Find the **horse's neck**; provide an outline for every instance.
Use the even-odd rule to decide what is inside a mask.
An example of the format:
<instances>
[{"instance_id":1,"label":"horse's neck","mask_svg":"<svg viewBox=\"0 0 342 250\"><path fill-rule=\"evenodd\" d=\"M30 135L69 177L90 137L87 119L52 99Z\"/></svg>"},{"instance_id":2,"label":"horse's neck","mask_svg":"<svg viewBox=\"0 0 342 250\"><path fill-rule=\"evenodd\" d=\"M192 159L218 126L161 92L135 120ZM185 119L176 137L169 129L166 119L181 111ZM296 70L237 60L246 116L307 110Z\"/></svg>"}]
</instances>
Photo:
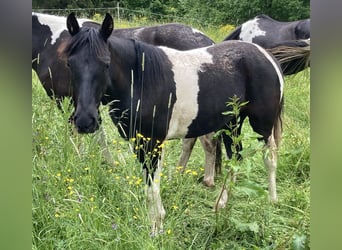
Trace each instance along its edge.
<instances>
[{"instance_id":1,"label":"horse's neck","mask_svg":"<svg viewBox=\"0 0 342 250\"><path fill-rule=\"evenodd\" d=\"M133 61L135 60L131 59L135 57L135 41L131 39L118 37L114 36L111 36L109 40L108 39L110 52L116 57L111 59L113 60L118 59L118 60L128 62Z\"/></svg>"},{"instance_id":2,"label":"horse's neck","mask_svg":"<svg viewBox=\"0 0 342 250\"><path fill-rule=\"evenodd\" d=\"M111 37L109 41L109 48L111 55L111 66L112 68L110 78L111 76L111 83L109 87L109 94L113 99L120 98L120 99L129 95L132 82L134 83L134 73L131 72L136 70L136 65L137 55L135 49L134 41L127 39L123 39L115 37Z\"/></svg>"}]
</instances>

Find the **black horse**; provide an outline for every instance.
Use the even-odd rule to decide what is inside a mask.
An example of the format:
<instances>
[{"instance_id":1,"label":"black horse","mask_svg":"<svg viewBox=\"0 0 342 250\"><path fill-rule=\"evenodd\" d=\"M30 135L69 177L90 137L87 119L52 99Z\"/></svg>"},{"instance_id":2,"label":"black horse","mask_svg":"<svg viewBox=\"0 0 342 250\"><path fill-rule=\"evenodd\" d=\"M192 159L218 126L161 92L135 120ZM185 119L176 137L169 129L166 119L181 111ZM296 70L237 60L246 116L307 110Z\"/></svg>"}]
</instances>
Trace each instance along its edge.
<instances>
[{"instance_id":1,"label":"black horse","mask_svg":"<svg viewBox=\"0 0 342 250\"><path fill-rule=\"evenodd\" d=\"M269 193L271 201L277 201L276 184L277 146L281 136L281 114L283 102L283 77L277 61L266 51L255 44L238 41L229 41L207 47L186 51L180 51L164 47L158 47L134 40L111 36L114 26L112 17L107 13L100 29L89 27L80 27L73 12L67 17L67 26L72 37L63 49L71 72L75 100L74 125L79 133L94 133L99 127L99 106L102 100L109 103L111 119L125 139L135 138L137 156L144 169L147 187L147 198L153 234L162 229L162 220L165 214L159 191L160 173L159 159L161 146L164 140L176 138L188 138L200 136L225 127L234 118L222 113L230 109L226 104L232 97L237 96L241 102L249 102L240 111L239 133L243 122L247 116L254 131L260 134L266 145L264 159L269 172ZM231 140L227 135L224 140L228 157L231 154ZM147 140L138 140L143 137Z\"/></svg>"},{"instance_id":2,"label":"black horse","mask_svg":"<svg viewBox=\"0 0 342 250\"><path fill-rule=\"evenodd\" d=\"M226 37L223 41L232 40L239 40L256 43L266 49L270 49L271 53L275 55L282 67L284 75L289 75L297 73L309 66L310 40L310 19L306 19L289 22L281 22L273 19L266 15L262 14L257 16L252 19L245 22L239 26ZM276 48L280 47L282 47L284 53L278 53ZM289 55L290 54L297 55L291 61Z\"/></svg>"}]
</instances>

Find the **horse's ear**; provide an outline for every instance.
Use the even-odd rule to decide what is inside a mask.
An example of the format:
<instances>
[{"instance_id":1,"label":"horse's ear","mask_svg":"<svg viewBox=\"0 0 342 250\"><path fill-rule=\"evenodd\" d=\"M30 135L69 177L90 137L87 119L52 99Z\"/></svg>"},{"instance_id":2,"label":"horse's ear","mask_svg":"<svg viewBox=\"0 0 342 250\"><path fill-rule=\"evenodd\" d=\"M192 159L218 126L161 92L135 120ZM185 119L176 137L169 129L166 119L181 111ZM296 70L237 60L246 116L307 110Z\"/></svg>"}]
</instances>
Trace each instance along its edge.
<instances>
[{"instance_id":1,"label":"horse's ear","mask_svg":"<svg viewBox=\"0 0 342 250\"><path fill-rule=\"evenodd\" d=\"M108 13L106 13L105 18L103 22L101 27L100 32L102 35L104 40L107 41L107 40L111 34L113 30L114 26L114 22L112 16Z\"/></svg>"},{"instance_id":2,"label":"horse's ear","mask_svg":"<svg viewBox=\"0 0 342 250\"><path fill-rule=\"evenodd\" d=\"M73 36L78 33L80 29L79 25L75 16L75 13L73 12L69 14L67 18L67 26L69 33Z\"/></svg>"}]
</instances>

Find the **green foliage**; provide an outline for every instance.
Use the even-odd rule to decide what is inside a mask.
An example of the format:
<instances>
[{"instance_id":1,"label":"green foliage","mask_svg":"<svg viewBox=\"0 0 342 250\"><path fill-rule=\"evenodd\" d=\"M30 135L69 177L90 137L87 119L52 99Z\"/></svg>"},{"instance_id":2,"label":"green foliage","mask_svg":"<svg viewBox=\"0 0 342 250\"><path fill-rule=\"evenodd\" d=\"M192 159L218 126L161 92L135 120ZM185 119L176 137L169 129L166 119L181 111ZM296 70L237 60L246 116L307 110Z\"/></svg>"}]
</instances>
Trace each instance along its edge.
<instances>
[{"instance_id":1,"label":"green foliage","mask_svg":"<svg viewBox=\"0 0 342 250\"><path fill-rule=\"evenodd\" d=\"M144 16L151 20L167 21L168 22L182 20L188 20L188 22L194 22L204 25L224 25L229 24L238 25L260 14L266 14L277 20L284 21L289 21L307 18L310 16L310 0L304 0L218 0L214 1L202 0L179 0L175 1L165 0L155 0L151 1L143 0L124 0L119 1L120 7L124 9L121 13L127 20L134 16L142 17ZM84 12L86 16L91 17L96 10L91 8L116 8L118 1L88 0L53 0L49 1L33 0L32 5L34 9L62 9L81 8L85 10L78 10ZM107 10L100 10L104 12Z\"/></svg>"}]
</instances>

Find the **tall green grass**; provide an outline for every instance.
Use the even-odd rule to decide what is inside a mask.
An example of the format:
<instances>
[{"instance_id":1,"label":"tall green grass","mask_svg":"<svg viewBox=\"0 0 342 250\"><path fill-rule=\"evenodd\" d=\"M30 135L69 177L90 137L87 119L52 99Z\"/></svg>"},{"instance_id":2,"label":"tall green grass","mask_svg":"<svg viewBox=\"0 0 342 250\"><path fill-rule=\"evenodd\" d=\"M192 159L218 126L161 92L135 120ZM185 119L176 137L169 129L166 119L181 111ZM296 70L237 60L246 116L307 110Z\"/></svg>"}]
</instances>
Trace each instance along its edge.
<instances>
[{"instance_id":1,"label":"tall green grass","mask_svg":"<svg viewBox=\"0 0 342 250\"><path fill-rule=\"evenodd\" d=\"M63 102L64 113L57 108L54 101L48 98L35 74L32 75L32 132L33 136L32 169L32 249L307 249L310 242L310 111L310 77L308 70L285 79L285 103L283 123L283 138L279 154L278 173L277 178L279 202L273 206L267 200L267 172L264 167L261 150L241 162L243 171L239 175L227 207L220 211L218 215L214 213L213 207L220 190L223 176L216 177L216 188L205 188L200 181L204 173L204 154L200 145L196 144L186 171L183 175L176 165L180 154L181 144L179 140L167 141L161 183L161 196L167 213L164 223L164 234L151 238L149 225L141 167L130 150L129 143L120 138L116 129L108 116L106 107L102 107L103 127L113 160L109 163L102 152L103 148L99 143L100 134L80 135L74 132L68 122L71 112L69 100ZM254 135L246 121L243 130L244 138L243 142L244 148L259 149L259 143L252 139ZM219 42L224 35L213 39Z\"/></svg>"}]
</instances>

